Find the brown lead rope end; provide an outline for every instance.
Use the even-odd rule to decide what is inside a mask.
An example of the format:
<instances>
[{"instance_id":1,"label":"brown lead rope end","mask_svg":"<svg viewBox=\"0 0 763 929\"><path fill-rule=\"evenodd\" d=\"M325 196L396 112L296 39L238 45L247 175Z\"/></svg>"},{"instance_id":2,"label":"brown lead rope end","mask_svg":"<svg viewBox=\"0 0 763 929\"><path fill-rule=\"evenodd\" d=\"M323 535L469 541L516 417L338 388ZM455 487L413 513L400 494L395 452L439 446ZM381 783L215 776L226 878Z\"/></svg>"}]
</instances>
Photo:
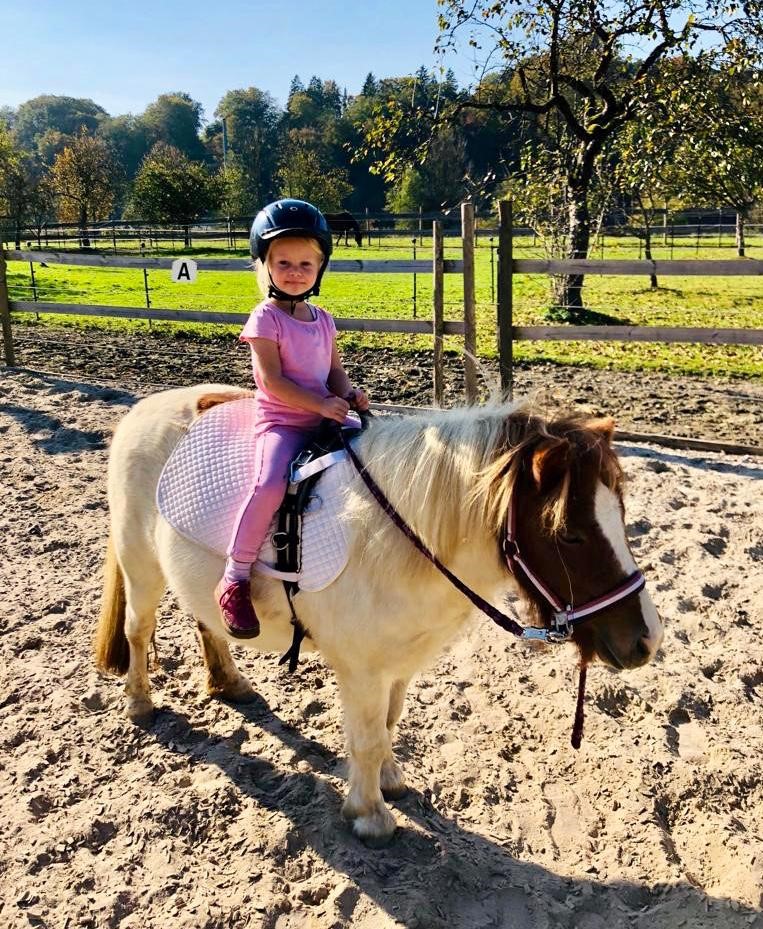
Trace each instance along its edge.
<instances>
[{"instance_id":1,"label":"brown lead rope end","mask_svg":"<svg viewBox=\"0 0 763 929\"><path fill-rule=\"evenodd\" d=\"M571 740L572 747L576 750L580 748L582 740L584 721L584 706L585 690L587 671L587 665L583 662L580 667L577 701L573 728Z\"/></svg>"}]
</instances>

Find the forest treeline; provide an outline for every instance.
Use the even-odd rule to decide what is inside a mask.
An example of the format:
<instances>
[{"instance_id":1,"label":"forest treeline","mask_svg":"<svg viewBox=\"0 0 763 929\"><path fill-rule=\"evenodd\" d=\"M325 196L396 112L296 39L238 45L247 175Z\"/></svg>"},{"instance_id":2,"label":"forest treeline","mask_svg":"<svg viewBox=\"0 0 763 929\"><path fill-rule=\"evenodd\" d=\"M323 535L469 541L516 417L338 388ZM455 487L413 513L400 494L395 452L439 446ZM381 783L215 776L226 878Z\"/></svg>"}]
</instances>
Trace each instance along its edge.
<instances>
[{"instance_id":1,"label":"forest treeline","mask_svg":"<svg viewBox=\"0 0 763 929\"><path fill-rule=\"evenodd\" d=\"M496 120L482 119L480 127L466 122L439 136L430 159L392 181L374 172L375 154L361 151L367 129L390 102L426 108L449 105L458 97L458 87L451 71L440 79L424 68L408 77L378 79L369 72L360 94L351 96L331 79L293 77L286 105L281 108L269 93L256 87L227 91L208 122L199 103L183 92L162 94L140 114L112 116L93 100L51 95L38 96L13 109L0 109L0 164L5 168L0 213L23 226L42 218L81 223L113 218L185 223L204 215L246 216L279 195L309 198L326 210L383 210L436 209L459 202L467 191L467 173L485 172L517 157L513 130Z\"/></svg>"}]
</instances>

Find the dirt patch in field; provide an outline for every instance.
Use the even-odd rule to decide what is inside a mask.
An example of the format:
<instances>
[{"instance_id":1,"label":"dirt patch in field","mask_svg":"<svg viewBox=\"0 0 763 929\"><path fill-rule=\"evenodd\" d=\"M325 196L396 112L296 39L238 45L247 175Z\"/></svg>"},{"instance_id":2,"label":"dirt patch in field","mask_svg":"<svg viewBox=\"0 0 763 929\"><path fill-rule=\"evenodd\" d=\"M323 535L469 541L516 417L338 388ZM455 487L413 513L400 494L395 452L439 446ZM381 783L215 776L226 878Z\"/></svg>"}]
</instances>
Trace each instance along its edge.
<instances>
[{"instance_id":1,"label":"dirt patch in field","mask_svg":"<svg viewBox=\"0 0 763 929\"><path fill-rule=\"evenodd\" d=\"M627 674L591 669L585 741L577 754L569 745L575 686L574 656L567 651L530 651L477 616L469 634L412 684L396 745L411 791L393 806L399 830L387 849L369 850L353 837L339 815L346 780L341 714L333 674L315 657L289 678L272 657L236 649L236 658L260 695L252 705L236 706L207 697L192 620L167 596L160 609L152 688L159 711L151 729L135 728L123 715L122 682L97 675L89 652L100 592L100 567L108 529L104 478L111 427L155 378L116 347L108 369L129 391L21 371L0 374L3 494L0 579L0 925L13 929L117 929L488 929L763 929L763 468L759 459L622 446L628 481L628 534L667 627L663 651L650 666ZM412 366L365 381L381 399L409 402L425 395L426 373ZM246 380L244 360L231 379L228 348L218 370L200 366L191 379ZM98 350L70 349L70 356L45 356L49 365L95 366ZM167 374L188 367L180 344ZM578 371L568 397L576 400L588 374Z\"/></svg>"},{"instance_id":2,"label":"dirt patch in field","mask_svg":"<svg viewBox=\"0 0 763 929\"><path fill-rule=\"evenodd\" d=\"M763 384L755 381L670 376L649 372L621 372L536 363L516 367L515 390L516 396L533 396L552 409L564 404L615 417L620 430L684 436L763 447ZM137 331L129 335L55 328L18 327L18 365L55 372L77 379L112 381L115 386L145 389L151 386L187 385L209 381L251 386L251 375L248 351L232 337L202 341ZM430 352L400 353L382 349L345 351L343 359L354 382L366 386L374 402L420 406L432 404L432 357ZM459 356L447 355L445 405L463 402L463 362ZM483 396L499 383L496 362L480 360L480 377Z\"/></svg>"}]
</instances>

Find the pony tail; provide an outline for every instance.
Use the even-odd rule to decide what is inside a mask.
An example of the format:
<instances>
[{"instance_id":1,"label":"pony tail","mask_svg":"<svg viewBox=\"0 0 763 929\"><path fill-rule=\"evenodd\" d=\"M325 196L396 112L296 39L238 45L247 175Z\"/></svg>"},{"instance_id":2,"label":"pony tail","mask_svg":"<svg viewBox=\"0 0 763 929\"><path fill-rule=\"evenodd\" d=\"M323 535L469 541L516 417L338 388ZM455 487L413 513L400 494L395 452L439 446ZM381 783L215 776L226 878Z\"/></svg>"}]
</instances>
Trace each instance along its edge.
<instances>
[{"instance_id":1,"label":"pony tail","mask_svg":"<svg viewBox=\"0 0 763 929\"><path fill-rule=\"evenodd\" d=\"M96 667L102 671L123 675L129 670L129 644L125 634L125 597L124 580L121 569L117 561L111 536L109 536L104 565L104 578L100 617L94 641L94 656Z\"/></svg>"}]
</instances>

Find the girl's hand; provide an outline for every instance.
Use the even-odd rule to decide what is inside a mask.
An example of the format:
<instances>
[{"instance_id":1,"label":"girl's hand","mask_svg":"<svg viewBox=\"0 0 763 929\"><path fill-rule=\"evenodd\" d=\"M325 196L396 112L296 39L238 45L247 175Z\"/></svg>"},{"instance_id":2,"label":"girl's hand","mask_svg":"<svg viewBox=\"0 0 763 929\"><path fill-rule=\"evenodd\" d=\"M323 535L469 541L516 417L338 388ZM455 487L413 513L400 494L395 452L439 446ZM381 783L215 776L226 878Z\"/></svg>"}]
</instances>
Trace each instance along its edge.
<instances>
[{"instance_id":1,"label":"girl's hand","mask_svg":"<svg viewBox=\"0 0 763 929\"><path fill-rule=\"evenodd\" d=\"M350 406L347 400L334 396L324 398L321 404L320 412L323 417L341 423L343 423L349 411Z\"/></svg>"},{"instance_id":2,"label":"girl's hand","mask_svg":"<svg viewBox=\"0 0 763 929\"><path fill-rule=\"evenodd\" d=\"M369 408L369 401L365 391L361 388L355 388L347 395L346 399L352 408L360 412L366 412Z\"/></svg>"}]
</instances>

